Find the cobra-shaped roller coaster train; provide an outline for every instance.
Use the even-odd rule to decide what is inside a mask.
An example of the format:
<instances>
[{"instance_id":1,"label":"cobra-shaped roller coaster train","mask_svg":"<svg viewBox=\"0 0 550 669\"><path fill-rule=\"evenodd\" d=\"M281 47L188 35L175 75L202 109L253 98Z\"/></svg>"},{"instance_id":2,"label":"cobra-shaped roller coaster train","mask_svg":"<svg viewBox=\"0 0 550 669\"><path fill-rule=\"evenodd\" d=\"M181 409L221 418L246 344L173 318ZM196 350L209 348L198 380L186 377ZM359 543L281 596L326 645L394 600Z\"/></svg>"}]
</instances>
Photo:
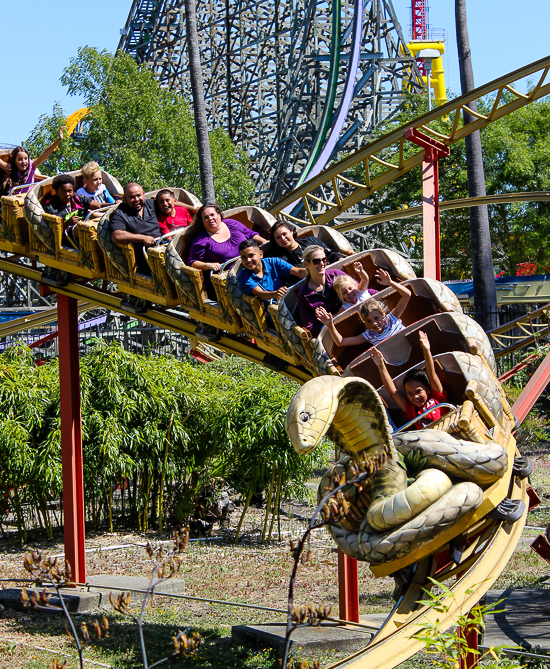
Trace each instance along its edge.
<instances>
[{"instance_id":1,"label":"cobra-shaped roller coaster train","mask_svg":"<svg viewBox=\"0 0 550 669\"><path fill-rule=\"evenodd\" d=\"M202 272L188 265L189 230L179 231L145 251L151 275L139 273L133 246L115 246L110 239L110 217L117 205L108 207L98 222L76 222L77 235L63 237L63 220L44 212L42 202L52 191L52 178L36 183L27 194L3 196L0 235L0 271L41 283L57 295L57 313L39 317L58 319L59 338L66 553L77 582L85 583L82 465L79 394L77 317L79 309L94 304L186 335L196 348L201 342L280 372L302 384L288 409L287 430L296 450L306 453L327 434L345 455L322 480L319 495L328 493L334 477L350 477L354 460L371 473L362 495L330 530L338 546L348 557L368 562L375 577L407 573L393 610L372 640L361 651L331 666L390 669L422 649L422 642L411 636L421 623L438 621L442 630L455 624L458 615L475 605L504 569L520 538L533 497L528 487L529 462L518 452L513 434L548 381L550 364L545 360L514 406L510 407L496 376L495 353L486 332L463 312L454 294L440 280L438 245L438 199L431 190L431 206L424 205L424 278L418 278L409 263L397 253L382 248L355 253L342 232L418 214L418 208L342 220L341 216L409 171L445 155L451 144L550 93L550 56L455 99L368 144L296 185L268 209L247 205L224 213L263 234L283 215L299 224L301 235L314 235L345 256L335 266L352 275L357 261L367 270L372 285L391 307L397 300L396 290L377 284L375 271L382 268L413 294L402 319L406 328L379 344L397 387L409 369L423 365L418 330L429 334L436 368L447 391L449 413L425 430L390 430L386 411L395 409L383 386L369 347L336 347L325 328L316 338L302 326L297 309L297 286L266 313L258 299L243 294L236 279L241 262L226 263L212 278L217 300L207 298ZM450 594L443 614L425 604L433 578L448 585ZM356 306L335 318L336 329L349 336L362 331ZM398 460L414 452L422 455L427 467L410 483ZM463 125L462 112L472 101L491 96L492 106ZM550 193L520 193L485 197L482 202L550 199ZM535 84L526 95L513 88L515 80L531 77ZM173 189L179 201L198 206L198 197L182 189ZM480 205L478 200L443 201L439 209ZM122 194L118 180L104 172L103 181L112 194ZM445 119L448 132L442 133L440 119ZM412 142L417 148L412 154L405 149Z\"/></svg>"}]
</instances>

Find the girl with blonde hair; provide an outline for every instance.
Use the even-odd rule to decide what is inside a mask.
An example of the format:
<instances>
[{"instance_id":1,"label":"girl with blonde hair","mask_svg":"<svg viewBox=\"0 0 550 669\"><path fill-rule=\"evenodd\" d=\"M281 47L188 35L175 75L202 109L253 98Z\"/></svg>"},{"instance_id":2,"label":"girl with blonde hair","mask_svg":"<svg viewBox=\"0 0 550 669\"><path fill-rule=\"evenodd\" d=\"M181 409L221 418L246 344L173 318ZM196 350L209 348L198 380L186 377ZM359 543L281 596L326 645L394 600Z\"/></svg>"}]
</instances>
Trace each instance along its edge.
<instances>
[{"instance_id":1,"label":"girl with blonde hair","mask_svg":"<svg viewBox=\"0 0 550 669\"><path fill-rule=\"evenodd\" d=\"M376 275L377 280L381 285L393 287L400 296L399 301L391 311L384 301L373 298L369 299L360 306L359 313L360 317L367 329L362 333L351 337L343 337L334 326L333 316L322 308L317 310L317 317L322 324L327 326L335 343L339 346L348 346L364 344L366 340L370 344L376 345L396 333L404 329L401 317L409 301L411 294L410 290L401 284L392 280L388 272L378 269Z\"/></svg>"},{"instance_id":2,"label":"girl with blonde hair","mask_svg":"<svg viewBox=\"0 0 550 669\"><path fill-rule=\"evenodd\" d=\"M360 261L353 262L353 268L361 280L359 284L351 275L339 276L335 279L333 286L342 303L340 312L368 299L370 295L375 295L378 291L368 288L369 278Z\"/></svg>"}]
</instances>

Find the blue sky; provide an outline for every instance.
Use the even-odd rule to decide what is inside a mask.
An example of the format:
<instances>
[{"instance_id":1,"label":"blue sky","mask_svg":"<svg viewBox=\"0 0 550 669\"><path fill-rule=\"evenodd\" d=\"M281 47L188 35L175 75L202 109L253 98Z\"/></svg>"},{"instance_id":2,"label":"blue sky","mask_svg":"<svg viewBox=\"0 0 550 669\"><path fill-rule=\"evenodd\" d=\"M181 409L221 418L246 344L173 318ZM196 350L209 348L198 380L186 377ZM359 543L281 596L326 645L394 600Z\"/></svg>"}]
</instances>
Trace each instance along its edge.
<instances>
[{"instance_id":1,"label":"blue sky","mask_svg":"<svg viewBox=\"0 0 550 669\"><path fill-rule=\"evenodd\" d=\"M525 0L519 3L515 0L466 0L468 26L474 71L475 85L479 86L550 54L550 46L548 38L548 25L550 17L550 6L547 0ZM444 63L447 88L458 94L460 90L460 84L456 43L454 8L455 4L454 0L429 0L429 20L431 27L445 29L447 42ZM392 0L406 39L410 36L410 11L411 0Z\"/></svg>"},{"instance_id":2,"label":"blue sky","mask_svg":"<svg viewBox=\"0 0 550 669\"><path fill-rule=\"evenodd\" d=\"M4 96L0 108L0 142L15 144L27 138L41 114L50 113L55 102L59 101L68 115L83 105L78 99L67 97L59 81L63 69L80 46L88 45L115 51L131 5L131 0L96 0L92 3L57 0L53 2L30 0L16 3L0 0L2 11L2 42L4 57L1 78ZM548 54L548 21L550 14L548 0L527 0L519 6L514 0L466 0L476 85L480 85L540 58ZM460 89L455 40L453 0L430 0L430 22L433 28L445 28L447 37L446 85L456 93ZM407 38L410 24L410 0L394 0L394 6Z\"/></svg>"}]
</instances>

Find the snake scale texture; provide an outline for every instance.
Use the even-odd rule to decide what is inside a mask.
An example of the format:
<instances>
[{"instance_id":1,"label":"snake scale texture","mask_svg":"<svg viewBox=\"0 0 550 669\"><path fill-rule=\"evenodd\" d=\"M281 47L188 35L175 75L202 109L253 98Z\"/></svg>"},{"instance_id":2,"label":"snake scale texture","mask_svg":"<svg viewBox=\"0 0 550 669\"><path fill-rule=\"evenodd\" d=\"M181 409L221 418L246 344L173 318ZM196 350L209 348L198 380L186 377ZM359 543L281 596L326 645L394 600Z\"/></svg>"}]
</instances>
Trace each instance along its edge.
<instances>
[{"instance_id":1,"label":"snake scale texture","mask_svg":"<svg viewBox=\"0 0 550 669\"><path fill-rule=\"evenodd\" d=\"M385 408L377 392L367 381L358 377L321 376L306 383L295 395L287 412L286 429L295 449L302 454L309 453L327 435L346 456L333 466L322 479L319 489L319 500L333 489L335 478L353 479L352 461L360 462L370 473L367 483L359 490L355 489L353 510L346 518L329 527L334 539L344 552L357 559L376 564L400 558L435 538L479 506L483 500L483 487L496 481L506 473L508 462L506 450L495 442L480 444L457 439L445 432L433 430L412 431L392 437ZM423 461L423 466L411 482L402 459L414 454Z\"/></svg>"}]
</instances>

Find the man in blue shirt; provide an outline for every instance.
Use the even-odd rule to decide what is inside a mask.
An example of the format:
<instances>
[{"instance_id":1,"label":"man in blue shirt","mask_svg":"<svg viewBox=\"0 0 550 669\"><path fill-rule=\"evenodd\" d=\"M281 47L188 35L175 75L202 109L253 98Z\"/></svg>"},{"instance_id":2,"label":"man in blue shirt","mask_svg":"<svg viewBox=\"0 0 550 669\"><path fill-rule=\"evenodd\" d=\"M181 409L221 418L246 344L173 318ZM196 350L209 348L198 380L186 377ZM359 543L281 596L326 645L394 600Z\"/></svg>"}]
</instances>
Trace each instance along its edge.
<instances>
[{"instance_id":1,"label":"man in blue shirt","mask_svg":"<svg viewBox=\"0 0 550 669\"><path fill-rule=\"evenodd\" d=\"M237 278L246 294L255 296L264 301L269 302L276 299L280 299L289 291L284 285L284 280L291 275L300 278L305 278L307 269L300 267L294 267L280 258L271 258L263 259L263 253L255 239L249 239L242 242L239 246L239 252L244 269L239 273Z\"/></svg>"}]
</instances>

